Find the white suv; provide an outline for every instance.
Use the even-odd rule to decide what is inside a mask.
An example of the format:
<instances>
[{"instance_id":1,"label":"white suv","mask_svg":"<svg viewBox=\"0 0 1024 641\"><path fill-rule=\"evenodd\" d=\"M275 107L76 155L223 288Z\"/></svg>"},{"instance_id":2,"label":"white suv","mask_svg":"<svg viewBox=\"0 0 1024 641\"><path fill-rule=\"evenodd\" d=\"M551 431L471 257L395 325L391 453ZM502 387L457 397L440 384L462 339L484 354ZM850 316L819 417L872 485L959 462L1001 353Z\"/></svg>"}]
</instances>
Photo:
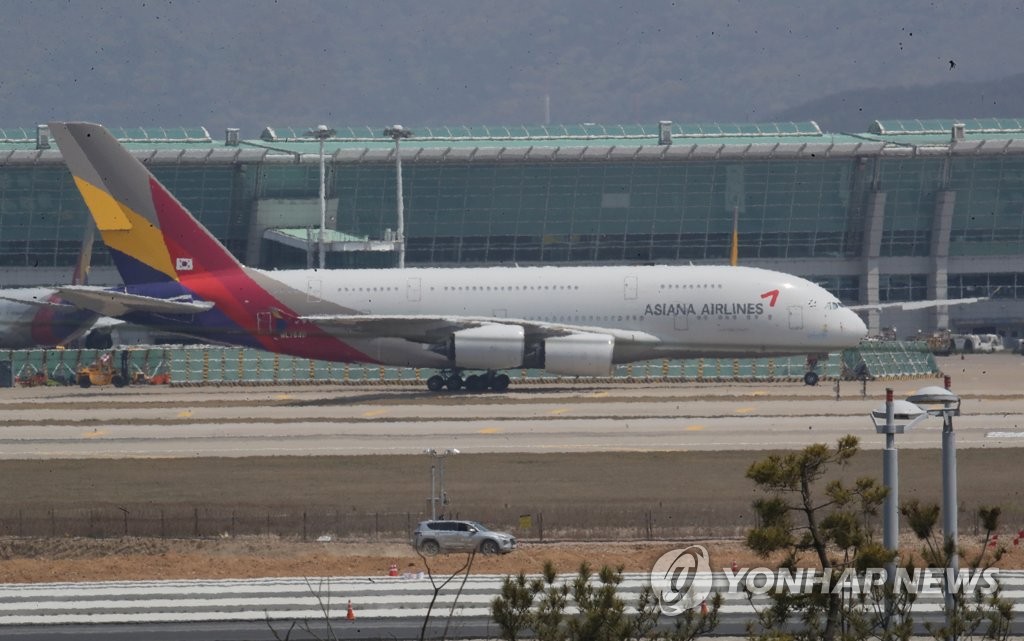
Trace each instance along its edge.
<instances>
[{"instance_id":1,"label":"white suv","mask_svg":"<svg viewBox=\"0 0 1024 641\"><path fill-rule=\"evenodd\" d=\"M517 547L516 539L508 533L493 531L477 522L448 520L421 521L413 533L412 546L426 555L434 555L440 552L470 552L476 550L484 554L502 554L510 552Z\"/></svg>"}]
</instances>

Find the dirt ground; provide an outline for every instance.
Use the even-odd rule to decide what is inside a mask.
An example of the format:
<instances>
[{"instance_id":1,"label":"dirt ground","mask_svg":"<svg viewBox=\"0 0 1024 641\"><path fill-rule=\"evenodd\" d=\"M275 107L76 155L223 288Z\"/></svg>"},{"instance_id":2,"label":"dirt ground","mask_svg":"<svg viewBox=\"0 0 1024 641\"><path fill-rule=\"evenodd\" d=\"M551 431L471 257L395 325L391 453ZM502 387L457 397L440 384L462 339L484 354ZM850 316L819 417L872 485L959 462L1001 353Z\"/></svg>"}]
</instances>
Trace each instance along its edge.
<instances>
[{"instance_id":1,"label":"dirt ground","mask_svg":"<svg viewBox=\"0 0 1024 641\"><path fill-rule=\"evenodd\" d=\"M405 540L406 524L422 518L429 487L429 469L419 457L275 457L264 459L69 460L0 462L0 525L9 535L0 539L0 582L15 582L280 576L383 575L392 561L403 571L424 568ZM764 565L742 546L739 538L751 522L754 487L743 475L749 465L769 452L620 453L580 454L483 454L454 457L446 473L453 511L514 532L522 540L521 550L500 558L476 558L474 573L537 572L548 559L563 571L573 571L582 561L645 572L665 550L698 542L708 546L714 565ZM193 503L223 513L325 505L364 517L384 509L399 517L398 531L372 536L356 531L334 533L332 542L314 542L320 532L311 526L307 542L302 540L300 523L287 534L252 534L209 531L196 538L70 536L58 526L55 536L14 536L14 519L31 511L107 513L114 528L121 528L121 507L135 514L183 508L190 517ZM1011 552L1001 566L1024 569L1024 543L1013 545L1014 534L1024 527L1024 488L1015 472L1023 451L1015 449L960 451L961 534L965 545L979 545L976 511L983 504L1003 507L1001 541ZM901 452L901 498L939 502L939 470L937 450L905 450ZM857 456L842 477L878 476L880 453L867 451ZM543 515L548 542L539 543L537 527L518 529L520 514ZM453 570L461 557L438 557L430 562L437 571ZM643 515L651 515L653 541L617 542L644 539ZM904 554L916 553L919 546L907 540ZM502 492L493 494L496 478Z\"/></svg>"},{"instance_id":2,"label":"dirt ground","mask_svg":"<svg viewBox=\"0 0 1024 641\"><path fill-rule=\"evenodd\" d=\"M0 582L9 583L120 580L248 578L284 576L386 576L391 563L396 564L401 573L425 571L427 565L404 543L306 543L269 537L249 537L235 540L78 539L0 540ZM775 559L760 559L736 540L701 540L697 541L570 543L543 544L526 542L517 551L500 557L475 556L472 573L539 573L545 561L552 561L560 573L573 573L584 561L595 569L605 565L637 572L649 571L658 557L670 550L696 543L708 548L713 570L728 567L735 561L739 567L771 566ZM456 571L466 560L466 555L441 555L428 559L430 570L437 575ZM1024 569L1024 548L1012 545L998 566L1007 569ZM917 555L920 547L909 541L904 542L904 555ZM967 550L968 557L977 553L976 546ZM807 567L815 564L808 558Z\"/></svg>"},{"instance_id":3,"label":"dirt ground","mask_svg":"<svg viewBox=\"0 0 1024 641\"><path fill-rule=\"evenodd\" d=\"M0 460L0 582L19 582L353 575L384 576L392 562L403 572L426 569L406 541L411 524L429 514L430 463L419 456L300 457L83 460ZM741 537L752 521L751 501L758 496L744 471L770 451L723 451L719 452L638 452L466 454L447 460L446 488L452 499L449 512L513 532L521 540L521 549L503 557L476 557L472 571L482 573L537 572L548 559L562 572L572 572L581 564L622 566L628 571L647 571L666 550L697 543L707 546L713 567L771 565L743 548ZM962 449L958 454L961 538L969 556L981 545L976 512L983 505L999 505L1003 511L999 542L1010 550L999 566L1024 570L1024 539L1014 546L1015 533L1024 529L1024 488L1019 471L1024 449ZM940 501L939 450L900 450L901 500ZM982 389L992 377L994 360L941 358L960 388ZM845 479L880 476L880 452L860 453L840 476ZM998 382L1016 395L1022 359L1007 354ZM436 573L455 570L465 557L442 556L429 560ZM184 515L186 535L175 534L172 514ZM904 539L903 555L919 554L919 545ZM191 521L198 514L213 515L216 525ZM162 536L139 536L146 528L164 528ZM521 530L520 516L533 515L533 525ZM331 533L331 542L315 542L322 533ZM316 513L332 517L323 523L312 520ZM695 394L710 393L707 388L687 388ZM189 536L198 523L201 536ZM540 517L546 534L541 544Z\"/></svg>"}]
</instances>

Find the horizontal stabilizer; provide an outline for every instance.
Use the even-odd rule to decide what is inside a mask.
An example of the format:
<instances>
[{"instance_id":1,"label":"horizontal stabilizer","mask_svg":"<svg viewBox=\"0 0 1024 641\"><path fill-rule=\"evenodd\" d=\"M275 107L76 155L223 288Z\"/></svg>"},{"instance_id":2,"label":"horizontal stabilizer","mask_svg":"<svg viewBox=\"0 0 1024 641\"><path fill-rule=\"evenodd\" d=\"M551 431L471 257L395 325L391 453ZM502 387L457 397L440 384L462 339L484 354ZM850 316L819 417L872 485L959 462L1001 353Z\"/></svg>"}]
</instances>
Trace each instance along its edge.
<instances>
[{"instance_id":1,"label":"horizontal stabilizer","mask_svg":"<svg viewBox=\"0 0 1024 641\"><path fill-rule=\"evenodd\" d=\"M61 287L56 290L63 299L77 306L105 316L118 317L134 312L144 312L160 314L193 314L207 311L214 306L212 302L163 299L132 294L94 287Z\"/></svg>"}]
</instances>

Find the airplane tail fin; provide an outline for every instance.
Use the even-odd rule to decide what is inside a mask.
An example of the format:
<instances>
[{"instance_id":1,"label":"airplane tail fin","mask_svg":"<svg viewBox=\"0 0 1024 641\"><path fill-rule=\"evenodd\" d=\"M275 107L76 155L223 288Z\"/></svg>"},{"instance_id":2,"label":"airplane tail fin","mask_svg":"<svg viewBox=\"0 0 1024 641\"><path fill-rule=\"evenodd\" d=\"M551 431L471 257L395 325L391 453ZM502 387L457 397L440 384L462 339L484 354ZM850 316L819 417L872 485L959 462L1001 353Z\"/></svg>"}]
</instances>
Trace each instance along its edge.
<instances>
[{"instance_id":1,"label":"airplane tail fin","mask_svg":"<svg viewBox=\"0 0 1024 641\"><path fill-rule=\"evenodd\" d=\"M86 222L85 231L78 259L76 263L71 282L72 285L88 285L88 276L91 266L92 253L96 227L92 220Z\"/></svg>"},{"instance_id":2,"label":"airplane tail fin","mask_svg":"<svg viewBox=\"0 0 1024 641\"><path fill-rule=\"evenodd\" d=\"M197 221L165 187L101 125L86 123L50 123L50 130L126 286L159 283L185 283L215 272L231 272L243 269L237 259L207 230Z\"/></svg>"}]
</instances>

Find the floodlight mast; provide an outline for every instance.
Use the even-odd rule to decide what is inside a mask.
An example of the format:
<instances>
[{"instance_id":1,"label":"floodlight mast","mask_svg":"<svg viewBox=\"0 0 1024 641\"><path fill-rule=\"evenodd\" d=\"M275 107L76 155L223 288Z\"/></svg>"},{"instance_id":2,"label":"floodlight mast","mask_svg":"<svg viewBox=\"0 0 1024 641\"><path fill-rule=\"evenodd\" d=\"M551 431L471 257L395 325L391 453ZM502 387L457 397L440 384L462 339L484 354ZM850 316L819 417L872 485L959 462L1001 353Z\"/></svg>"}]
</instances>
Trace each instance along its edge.
<instances>
[{"instance_id":1,"label":"floodlight mast","mask_svg":"<svg viewBox=\"0 0 1024 641\"><path fill-rule=\"evenodd\" d=\"M320 226L318 240L318 265L321 270L325 268L326 207L325 168L324 141L335 136L337 131L324 125L319 125L314 129L309 130L307 134L319 140L319 182Z\"/></svg>"},{"instance_id":2,"label":"floodlight mast","mask_svg":"<svg viewBox=\"0 0 1024 641\"><path fill-rule=\"evenodd\" d=\"M440 450L433 448L428 448L422 452L438 460L438 464L431 466L431 494L429 500L431 507L431 520L437 520L437 503L441 501L442 507L448 503L447 496L444 487L444 460L447 456L459 454L459 450L455 448L449 448L444 450ZM437 492L437 482L439 476L440 484L440 496Z\"/></svg>"},{"instance_id":3,"label":"floodlight mast","mask_svg":"<svg viewBox=\"0 0 1024 641\"><path fill-rule=\"evenodd\" d=\"M956 449L955 433L953 429L953 417L960 415L961 398L950 390L950 376L944 378L944 387L928 386L918 390L908 400L914 403L933 406L927 410L928 415L941 416L943 420L942 443L942 478L943 500L942 510L943 522L944 549L951 549L944 584L944 597L947 627L951 629L952 617L956 607L957 595L949 588L949 580L959 573L957 476ZM956 634L951 634L950 639L956 640Z\"/></svg>"},{"instance_id":4,"label":"floodlight mast","mask_svg":"<svg viewBox=\"0 0 1024 641\"><path fill-rule=\"evenodd\" d=\"M400 139L412 137L413 132L398 123L384 129L383 135L392 138L395 143L397 220L396 231L396 241L398 245L398 268L404 268L406 248L404 229L404 212L402 171L400 147Z\"/></svg>"},{"instance_id":5,"label":"floodlight mast","mask_svg":"<svg viewBox=\"0 0 1024 641\"><path fill-rule=\"evenodd\" d=\"M899 515L898 453L895 442L895 434L909 431L928 416L926 412L912 403L905 401L893 401L893 388L886 388L886 399L884 404L871 412L871 417L877 433L885 433L886 443L883 452L883 484L887 490L883 508L883 544L886 550L898 555ZM887 585L893 585L897 565L895 558L886 565Z\"/></svg>"}]
</instances>

